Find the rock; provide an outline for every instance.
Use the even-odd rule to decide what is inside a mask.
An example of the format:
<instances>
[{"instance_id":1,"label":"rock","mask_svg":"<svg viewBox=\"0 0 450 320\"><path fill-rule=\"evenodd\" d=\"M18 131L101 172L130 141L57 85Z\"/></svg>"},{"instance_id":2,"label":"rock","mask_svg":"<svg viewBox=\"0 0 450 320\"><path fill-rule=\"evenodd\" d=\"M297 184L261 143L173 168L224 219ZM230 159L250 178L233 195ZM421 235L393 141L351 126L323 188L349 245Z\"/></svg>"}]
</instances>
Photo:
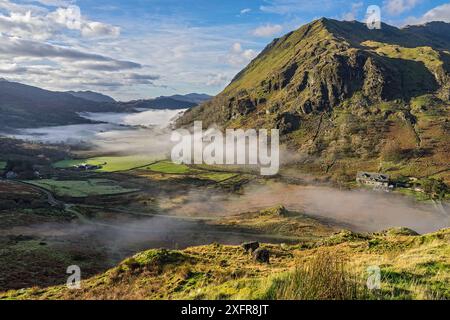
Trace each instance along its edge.
<instances>
[{"instance_id":1,"label":"rock","mask_svg":"<svg viewBox=\"0 0 450 320\"><path fill-rule=\"evenodd\" d=\"M384 231L382 233L389 236L417 236L420 234L415 231L411 229L404 227L400 227L396 228L391 228Z\"/></svg>"},{"instance_id":2,"label":"rock","mask_svg":"<svg viewBox=\"0 0 450 320\"><path fill-rule=\"evenodd\" d=\"M237 101L236 105L236 109L239 114L242 115L247 115L255 110L256 108L252 100L248 97L247 97Z\"/></svg>"},{"instance_id":3,"label":"rock","mask_svg":"<svg viewBox=\"0 0 450 320\"><path fill-rule=\"evenodd\" d=\"M265 263L269 263L270 259L270 254L268 250L267 249L259 248L253 252L253 259L257 262Z\"/></svg>"},{"instance_id":4,"label":"rock","mask_svg":"<svg viewBox=\"0 0 450 320\"><path fill-rule=\"evenodd\" d=\"M259 244L258 242L249 242L241 244L241 246L244 250L245 252L250 253L251 253L258 249L260 245Z\"/></svg>"},{"instance_id":5,"label":"rock","mask_svg":"<svg viewBox=\"0 0 450 320\"><path fill-rule=\"evenodd\" d=\"M288 212L286 208L282 205L278 205L278 206L271 207L260 211L260 215L268 215L283 216L287 215Z\"/></svg>"},{"instance_id":6,"label":"rock","mask_svg":"<svg viewBox=\"0 0 450 320\"><path fill-rule=\"evenodd\" d=\"M297 63L293 63L284 70L282 72L280 76L281 83L280 87L282 88L285 88L291 81L295 74L298 68L298 64Z\"/></svg>"},{"instance_id":7,"label":"rock","mask_svg":"<svg viewBox=\"0 0 450 320\"><path fill-rule=\"evenodd\" d=\"M276 125L277 129L279 129L281 134L285 134L298 130L300 126L300 117L292 113L287 112L280 115L279 115L276 121Z\"/></svg>"}]
</instances>

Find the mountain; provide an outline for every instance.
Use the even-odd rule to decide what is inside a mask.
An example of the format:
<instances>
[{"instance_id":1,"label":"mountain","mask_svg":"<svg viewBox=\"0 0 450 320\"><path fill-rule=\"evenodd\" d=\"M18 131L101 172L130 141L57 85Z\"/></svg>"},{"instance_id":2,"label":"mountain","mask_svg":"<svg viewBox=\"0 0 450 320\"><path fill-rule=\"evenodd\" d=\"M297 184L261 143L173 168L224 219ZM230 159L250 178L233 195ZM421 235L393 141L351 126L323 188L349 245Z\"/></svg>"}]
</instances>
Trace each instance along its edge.
<instances>
[{"instance_id":1,"label":"mountain","mask_svg":"<svg viewBox=\"0 0 450 320\"><path fill-rule=\"evenodd\" d=\"M101 102L112 103L116 102L114 99L106 95L99 93L91 91L70 91L66 92L76 97L91 101L97 102Z\"/></svg>"},{"instance_id":2,"label":"mountain","mask_svg":"<svg viewBox=\"0 0 450 320\"><path fill-rule=\"evenodd\" d=\"M142 109L170 109L174 110L179 109L189 109L198 105L212 98L211 96L204 94L191 93L186 95L160 96L154 99L142 100L138 100L127 102L123 102L122 104L125 108Z\"/></svg>"},{"instance_id":3,"label":"mountain","mask_svg":"<svg viewBox=\"0 0 450 320\"><path fill-rule=\"evenodd\" d=\"M211 99L213 97L211 96L206 94L190 93L191 94L181 95L175 95L167 97L165 98L171 98L182 101L186 101L194 103L199 104Z\"/></svg>"},{"instance_id":4,"label":"mountain","mask_svg":"<svg viewBox=\"0 0 450 320\"><path fill-rule=\"evenodd\" d=\"M168 97L161 97L149 100L139 100L127 102L117 102L111 97L92 91L81 91L55 92L15 82L11 82L0 78L0 127L2 131L6 131L17 128L23 128L91 123L91 121L79 116L78 112L125 112L123 111L135 112L137 108L152 109L189 109L210 98L208 95L194 93L186 95L179 95Z\"/></svg>"},{"instance_id":5,"label":"mountain","mask_svg":"<svg viewBox=\"0 0 450 320\"><path fill-rule=\"evenodd\" d=\"M120 106L116 104L106 103L101 103L80 98L68 93L50 91L19 83L0 80L0 129L5 130L16 128L20 128L61 125L85 123L89 123L90 121L79 116L77 112L94 112L121 111Z\"/></svg>"},{"instance_id":6,"label":"mountain","mask_svg":"<svg viewBox=\"0 0 450 320\"><path fill-rule=\"evenodd\" d=\"M271 42L247 67L237 74L230 84L218 96L187 112L178 121L179 126L189 125L195 120L203 120L204 126L214 124L225 127L262 128L279 128L283 141L300 154L309 155L310 164L315 170L338 176L353 176L354 170L361 169L390 171L395 174L435 176L450 180L448 169L450 142L449 106L450 88L450 23L434 22L418 26L409 26L402 29L383 24L381 30L369 30L363 22L346 22L321 18Z\"/></svg>"}]
</instances>

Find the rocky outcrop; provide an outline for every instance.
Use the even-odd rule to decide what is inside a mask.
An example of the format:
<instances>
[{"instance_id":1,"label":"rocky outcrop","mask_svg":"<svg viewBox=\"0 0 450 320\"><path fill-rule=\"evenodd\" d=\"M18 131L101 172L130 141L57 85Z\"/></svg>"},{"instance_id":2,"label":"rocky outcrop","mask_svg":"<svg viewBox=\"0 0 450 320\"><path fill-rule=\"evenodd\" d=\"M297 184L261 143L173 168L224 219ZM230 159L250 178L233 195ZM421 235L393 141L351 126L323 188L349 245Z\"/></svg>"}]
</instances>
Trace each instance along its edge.
<instances>
[{"instance_id":1,"label":"rocky outcrop","mask_svg":"<svg viewBox=\"0 0 450 320\"><path fill-rule=\"evenodd\" d=\"M241 246L246 253L251 253L257 250L260 246L259 242L248 242L241 244Z\"/></svg>"},{"instance_id":2,"label":"rocky outcrop","mask_svg":"<svg viewBox=\"0 0 450 320\"><path fill-rule=\"evenodd\" d=\"M300 126L300 118L298 115L291 113L288 112L280 114L277 118L276 123L276 128L279 129L281 134L285 134L298 130Z\"/></svg>"},{"instance_id":3,"label":"rocky outcrop","mask_svg":"<svg viewBox=\"0 0 450 320\"><path fill-rule=\"evenodd\" d=\"M253 252L253 257L254 261L262 263L269 263L270 261L270 252L266 249L259 248Z\"/></svg>"}]
</instances>

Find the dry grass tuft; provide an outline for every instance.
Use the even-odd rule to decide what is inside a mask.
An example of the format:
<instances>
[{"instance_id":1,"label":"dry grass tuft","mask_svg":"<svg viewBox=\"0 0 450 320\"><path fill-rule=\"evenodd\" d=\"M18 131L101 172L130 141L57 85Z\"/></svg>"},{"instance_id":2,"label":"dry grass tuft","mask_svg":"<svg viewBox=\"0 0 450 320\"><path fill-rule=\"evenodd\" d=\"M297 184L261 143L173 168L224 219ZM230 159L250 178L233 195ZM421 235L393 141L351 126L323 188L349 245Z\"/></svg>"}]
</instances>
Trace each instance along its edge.
<instances>
[{"instance_id":1,"label":"dry grass tuft","mask_svg":"<svg viewBox=\"0 0 450 320\"><path fill-rule=\"evenodd\" d=\"M280 278L274 280L268 291L268 299L285 300L345 300L364 299L367 297L367 293L359 278L348 271L347 262L343 256L337 255L329 251L325 251L319 253L304 265L298 267L293 271Z\"/></svg>"}]
</instances>

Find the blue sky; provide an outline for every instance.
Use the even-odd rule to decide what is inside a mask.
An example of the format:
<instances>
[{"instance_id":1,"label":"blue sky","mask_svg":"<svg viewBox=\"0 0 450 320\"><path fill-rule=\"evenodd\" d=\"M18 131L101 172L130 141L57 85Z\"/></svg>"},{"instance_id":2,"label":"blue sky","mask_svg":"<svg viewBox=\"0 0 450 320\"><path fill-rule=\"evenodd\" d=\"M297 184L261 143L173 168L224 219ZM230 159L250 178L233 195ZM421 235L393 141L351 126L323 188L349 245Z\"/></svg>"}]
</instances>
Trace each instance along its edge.
<instances>
[{"instance_id":1,"label":"blue sky","mask_svg":"<svg viewBox=\"0 0 450 320\"><path fill-rule=\"evenodd\" d=\"M343 20L364 20L368 5L377 5L381 8L382 20L387 23L399 26L437 20L450 22L450 2L438 0L382 0L376 1L308 0L192 0L130 0L126 1L86 0L0 0L0 77L39 86L53 90L92 90L102 92L121 100L147 98L163 95L203 92L213 94L220 92L238 71L251 61L271 40L322 16Z\"/></svg>"}]
</instances>

